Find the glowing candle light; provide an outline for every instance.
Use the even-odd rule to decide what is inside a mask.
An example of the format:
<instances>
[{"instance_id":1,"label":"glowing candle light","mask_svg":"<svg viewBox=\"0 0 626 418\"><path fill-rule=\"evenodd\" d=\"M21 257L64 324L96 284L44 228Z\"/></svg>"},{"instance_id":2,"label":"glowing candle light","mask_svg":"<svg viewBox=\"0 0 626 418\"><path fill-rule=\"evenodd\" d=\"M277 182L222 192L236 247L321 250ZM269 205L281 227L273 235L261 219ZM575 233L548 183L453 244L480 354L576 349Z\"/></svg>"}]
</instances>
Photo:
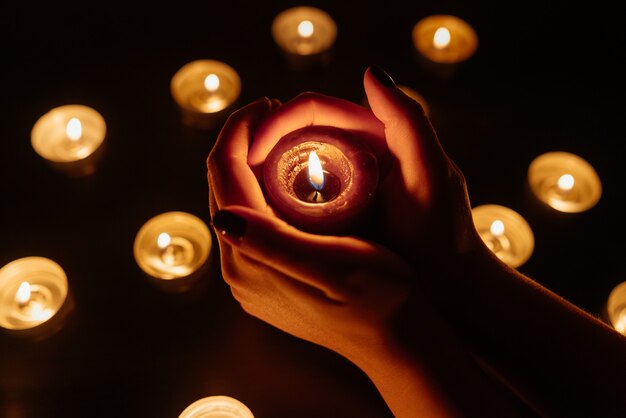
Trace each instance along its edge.
<instances>
[{"instance_id":1,"label":"glowing candle light","mask_svg":"<svg viewBox=\"0 0 626 418\"><path fill-rule=\"evenodd\" d=\"M31 143L35 151L42 157L52 162L59 163L75 162L84 159L92 154L100 147L106 136L106 125L102 116L95 110L89 107L80 105L65 105L53 109L39 118L31 130Z\"/></svg>"},{"instance_id":2,"label":"glowing candle light","mask_svg":"<svg viewBox=\"0 0 626 418\"><path fill-rule=\"evenodd\" d=\"M290 133L281 138L270 152L264 162L263 177L266 195L270 204L286 221L299 228L310 232L325 233L338 233L356 228L365 218L378 186L378 164L376 158L363 141L340 129L326 126L310 126Z\"/></svg>"},{"instance_id":3,"label":"glowing candle light","mask_svg":"<svg viewBox=\"0 0 626 418\"><path fill-rule=\"evenodd\" d=\"M433 44L434 48L440 50L445 48L450 45L451 37L450 31L445 27L439 27L435 32L433 39Z\"/></svg>"},{"instance_id":4,"label":"glowing candle light","mask_svg":"<svg viewBox=\"0 0 626 418\"><path fill-rule=\"evenodd\" d=\"M531 190L539 200L552 208L561 212L574 213L586 211L594 206L599 201L602 191L601 182L596 172L590 164L579 156L565 152L547 152L535 158L529 166L527 179Z\"/></svg>"},{"instance_id":5,"label":"glowing candle light","mask_svg":"<svg viewBox=\"0 0 626 418\"><path fill-rule=\"evenodd\" d=\"M0 269L0 327L12 330L23 330L36 327L51 319L59 310L65 302L68 291L67 277L61 267L52 260L42 257L24 257L8 264Z\"/></svg>"},{"instance_id":6,"label":"glowing candle light","mask_svg":"<svg viewBox=\"0 0 626 418\"><path fill-rule=\"evenodd\" d=\"M328 54L331 50L337 35L337 27L331 16L323 10L314 7L300 6L284 10L275 17L272 23L271 30L272 36L275 42L285 55L289 62L295 66L304 66L314 63L322 62L328 59Z\"/></svg>"},{"instance_id":7,"label":"glowing candle light","mask_svg":"<svg viewBox=\"0 0 626 418\"><path fill-rule=\"evenodd\" d=\"M134 254L137 263L143 271L155 278L166 280L179 279L190 275L203 265L207 259L212 246L212 239L208 228L204 222L193 215L183 212L166 212L152 218L141 227L135 238L134 247Z\"/></svg>"},{"instance_id":8,"label":"glowing candle light","mask_svg":"<svg viewBox=\"0 0 626 418\"><path fill-rule=\"evenodd\" d=\"M225 110L233 105L238 98L241 90L241 81L237 72L230 66L225 63L214 60L197 60L186 64L178 70L171 80L170 89L172 96L188 121L194 123L203 121L209 116Z\"/></svg>"},{"instance_id":9,"label":"glowing candle light","mask_svg":"<svg viewBox=\"0 0 626 418\"><path fill-rule=\"evenodd\" d=\"M534 247L534 236L530 227L526 221L516 212L503 206L495 205L483 205L472 208L472 214L475 227L486 246L504 262L512 267L518 267L525 263L532 254Z\"/></svg>"},{"instance_id":10,"label":"glowing candle light","mask_svg":"<svg viewBox=\"0 0 626 418\"><path fill-rule=\"evenodd\" d=\"M254 418L253 414L247 406L237 399L227 396L210 396L198 400L189 405L179 416L179 418Z\"/></svg>"},{"instance_id":11,"label":"glowing candle light","mask_svg":"<svg viewBox=\"0 0 626 418\"><path fill-rule=\"evenodd\" d=\"M423 69L440 78L448 78L466 61L475 54L478 47L478 36L470 24L456 16L446 15L432 15L422 19L415 24L412 31L412 41L420 64Z\"/></svg>"},{"instance_id":12,"label":"glowing candle light","mask_svg":"<svg viewBox=\"0 0 626 418\"><path fill-rule=\"evenodd\" d=\"M620 333L626 336L626 281L615 286L609 295L606 305L606 312L608 316L608 322Z\"/></svg>"}]
</instances>

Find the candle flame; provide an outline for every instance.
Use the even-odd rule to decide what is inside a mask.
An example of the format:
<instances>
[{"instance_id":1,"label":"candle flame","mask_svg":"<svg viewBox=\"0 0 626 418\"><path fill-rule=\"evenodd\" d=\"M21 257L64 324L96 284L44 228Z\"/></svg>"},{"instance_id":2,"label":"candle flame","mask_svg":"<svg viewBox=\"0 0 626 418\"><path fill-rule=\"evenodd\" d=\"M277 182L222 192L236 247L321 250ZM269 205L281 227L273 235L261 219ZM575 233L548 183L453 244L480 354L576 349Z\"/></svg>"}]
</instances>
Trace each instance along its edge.
<instances>
[{"instance_id":1,"label":"candle flame","mask_svg":"<svg viewBox=\"0 0 626 418\"><path fill-rule=\"evenodd\" d=\"M159 248L164 249L169 246L171 242L171 238L169 234L165 232L161 233L160 233L157 239L157 244Z\"/></svg>"},{"instance_id":2,"label":"candle flame","mask_svg":"<svg viewBox=\"0 0 626 418\"><path fill-rule=\"evenodd\" d=\"M312 22L308 20L302 20L298 25L297 29L298 35L304 38L309 38L313 35L314 31L314 26Z\"/></svg>"},{"instance_id":3,"label":"candle flame","mask_svg":"<svg viewBox=\"0 0 626 418\"><path fill-rule=\"evenodd\" d=\"M495 236L500 236L504 234L505 228L504 223L500 220L494 220L491 225L490 228L490 232Z\"/></svg>"},{"instance_id":4,"label":"candle flame","mask_svg":"<svg viewBox=\"0 0 626 418\"><path fill-rule=\"evenodd\" d=\"M16 302L20 304L24 304L30 300L31 296L31 288L30 284L26 281L25 281L20 284L20 285L17 292L16 293L15 298Z\"/></svg>"},{"instance_id":5,"label":"candle flame","mask_svg":"<svg viewBox=\"0 0 626 418\"><path fill-rule=\"evenodd\" d=\"M445 27L439 27L435 32L433 39L433 46L437 49L443 49L449 46L451 39L451 35L449 30Z\"/></svg>"},{"instance_id":6,"label":"candle flame","mask_svg":"<svg viewBox=\"0 0 626 418\"><path fill-rule=\"evenodd\" d=\"M322 190L324 186L324 174L322 168L321 162L316 152L312 151L309 156L308 168L309 180L310 184L318 191Z\"/></svg>"},{"instance_id":7,"label":"candle flame","mask_svg":"<svg viewBox=\"0 0 626 418\"><path fill-rule=\"evenodd\" d=\"M75 117L69 120L66 126L66 134L69 139L73 141L76 141L80 139L82 135L82 125L79 119Z\"/></svg>"},{"instance_id":8,"label":"candle flame","mask_svg":"<svg viewBox=\"0 0 626 418\"><path fill-rule=\"evenodd\" d=\"M205 89L209 92L214 92L218 90L220 86L220 81L219 77L215 74L211 74L207 75L204 81L204 85Z\"/></svg>"},{"instance_id":9,"label":"candle flame","mask_svg":"<svg viewBox=\"0 0 626 418\"><path fill-rule=\"evenodd\" d=\"M571 190L574 186L575 181L573 176L570 174L562 174L564 175L560 176L557 182L557 186L564 191L568 191Z\"/></svg>"}]
</instances>

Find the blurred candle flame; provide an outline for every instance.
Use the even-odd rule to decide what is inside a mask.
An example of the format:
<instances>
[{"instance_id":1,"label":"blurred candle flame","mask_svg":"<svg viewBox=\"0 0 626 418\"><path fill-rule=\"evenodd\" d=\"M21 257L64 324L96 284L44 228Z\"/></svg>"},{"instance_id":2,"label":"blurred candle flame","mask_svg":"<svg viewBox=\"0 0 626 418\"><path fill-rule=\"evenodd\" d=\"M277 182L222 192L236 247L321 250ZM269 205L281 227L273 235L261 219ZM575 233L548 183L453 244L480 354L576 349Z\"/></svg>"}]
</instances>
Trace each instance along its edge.
<instances>
[{"instance_id":1,"label":"blurred candle flame","mask_svg":"<svg viewBox=\"0 0 626 418\"><path fill-rule=\"evenodd\" d=\"M314 26L312 22L308 20L302 20L298 25L297 29L298 35L304 38L308 38L312 36L314 32Z\"/></svg>"},{"instance_id":2,"label":"blurred candle flame","mask_svg":"<svg viewBox=\"0 0 626 418\"><path fill-rule=\"evenodd\" d=\"M447 47L450 43L451 39L451 35L449 30L445 27L439 27L435 32L433 39L433 46L437 49L443 49Z\"/></svg>"},{"instance_id":3,"label":"blurred candle flame","mask_svg":"<svg viewBox=\"0 0 626 418\"><path fill-rule=\"evenodd\" d=\"M557 182L557 186L562 190L564 191L568 191L572 189L574 187L575 181L574 177L570 174L562 174L564 175L560 176Z\"/></svg>"},{"instance_id":4,"label":"blurred candle flame","mask_svg":"<svg viewBox=\"0 0 626 418\"><path fill-rule=\"evenodd\" d=\"M218 90L220 86L220 81L219 77L215 74L211 74L207 75L204 81L204 85L205 89L209 92L214 92Z\"/></svg>"},{"instance_id":5,"label":"blurred candle flame","mask_svg":"<svg viewBox=\"0 0 626 418\"><path fill-rule=\"evenodd\" d=\"M169 246L171 242L171 238L169 234L164 232L158 235L157 240L157 244L159 248L164 249Z\"/></svg>"},{"instance_id":6,"label":"blurred candle flame","mask_svg":"<svg viewBox=\"0 0 626 418\"><path fill-rule=\"evenodd\" d=\"M308 168L309 180L310 184L318 191L323 190L325 180L320 159L315 151L312 151L309 156Z\"/></svg>"},{"instance_id":7,"label":"blurred candle flame","mask_svg":"<svg viewBox=\"0 0 626 418\"><path fill-rule=\"evenodd\" d=\"M495 236L501 236L504 234L505 228L504 223L500 220L494 220L491 225L490 228L490 232Z\"/></svg>"},{"instance_id":8,"label":"blurred candle flame","mask_svg":"<svg viewBox=\"0 0 626 418\"><path fill-rule=\"evenodd\" d=\"M16 293L15 298L16 302L20 304L24 304L28 302L30 300L31 296L31 287L29 283L25 281L20 284L20 285L17 292Z\"/></svg>"},{"instance_id":9,"label":"blurred candle flame","mask_svg":"<svg viewBox=\"0 0 626 418\"><path fill-rule=\"evenodd\" d=\"M68 122L66 126L66 134L69 139L73 141L76 141L80 139L82 135L82 125L79 119L73 116Z\"/></svg>"}]
</instances>

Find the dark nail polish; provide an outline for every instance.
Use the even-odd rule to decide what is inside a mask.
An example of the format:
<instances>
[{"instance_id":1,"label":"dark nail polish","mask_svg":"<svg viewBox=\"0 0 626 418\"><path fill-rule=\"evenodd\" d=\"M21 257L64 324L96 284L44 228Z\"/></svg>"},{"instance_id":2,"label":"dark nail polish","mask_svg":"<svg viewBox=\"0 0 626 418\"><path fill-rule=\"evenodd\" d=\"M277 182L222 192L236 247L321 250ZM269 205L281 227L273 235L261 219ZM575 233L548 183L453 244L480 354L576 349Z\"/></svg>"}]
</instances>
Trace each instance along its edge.
<instances>
[{"instance_id":1,"label":"dark nail polish","mask_svg":"<svg viewBox=\"0 0 626 418\"><path fill-rule=\"evenodd\" d=\"M391 88L396 86L394 80L390 77L388 73L381 68L376 65L372 65L370 68L370 72L379 83L386 87Z\"/></svg>"},{"instance_id":2,"label":"dark nail polish","mask_svg":"<svg viewBox=\"0 0 626 418\"><path fill-rule=\"evenodd\" d=\"M241 241L245 235L247 224L246 220L242 217L231 212L223 210L218 210L214 216L211 223L217 233L231 241Z\"/></svg>"}]
</instances>

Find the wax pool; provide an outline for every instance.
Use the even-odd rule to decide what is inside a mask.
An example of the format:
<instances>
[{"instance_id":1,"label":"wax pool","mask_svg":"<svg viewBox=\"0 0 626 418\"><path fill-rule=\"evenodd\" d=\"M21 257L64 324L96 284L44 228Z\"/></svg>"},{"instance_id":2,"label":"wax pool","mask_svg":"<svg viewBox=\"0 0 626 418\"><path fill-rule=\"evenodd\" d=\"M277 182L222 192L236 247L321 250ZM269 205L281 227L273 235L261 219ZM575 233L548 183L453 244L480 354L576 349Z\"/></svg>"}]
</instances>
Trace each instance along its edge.
<instances>
[{"instance_id":1,"label":"wax pool","mask_svg":"<svg viewBox=\"0 0 626 418\"><path fill-rule=\"evenodd\" d=\"M268 155L264 163L263 174L264 192L272 208L287 222L305 231L326 234L338 234L356 231L367 217L372 202L377 190L379 173L377 160L374 154L363 140L344 130L327 126L310 126L292 132L282 137ZM312 153L319 159L321 172L312 172Z\"/></svg>"}]
</instances>

